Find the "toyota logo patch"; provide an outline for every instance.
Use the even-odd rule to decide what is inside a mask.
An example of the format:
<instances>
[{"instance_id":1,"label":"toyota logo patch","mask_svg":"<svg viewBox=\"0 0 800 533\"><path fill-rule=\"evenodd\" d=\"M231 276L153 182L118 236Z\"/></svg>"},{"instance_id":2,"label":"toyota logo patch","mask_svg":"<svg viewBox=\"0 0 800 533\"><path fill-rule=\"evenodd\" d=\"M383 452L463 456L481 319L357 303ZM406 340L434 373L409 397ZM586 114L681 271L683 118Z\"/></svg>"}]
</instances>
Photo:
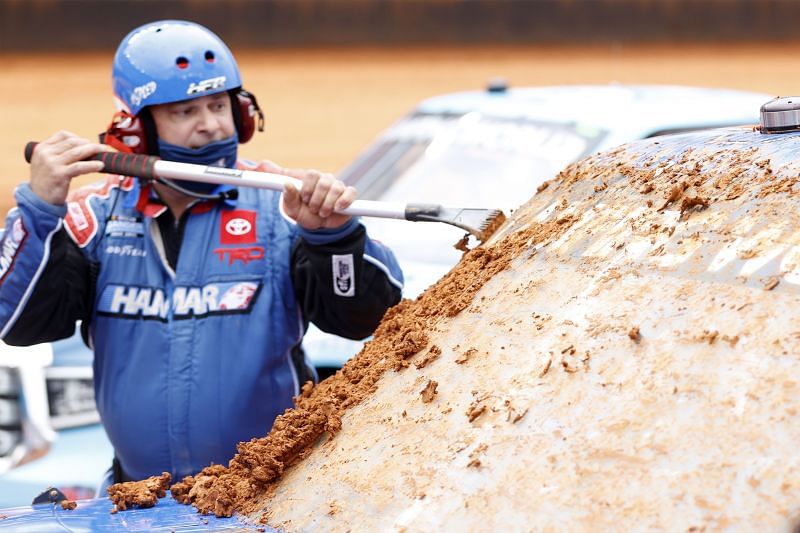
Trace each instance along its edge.
<instances>
[{"instance_id":1,"label":"toyota logo patch","mask_svg":"<svg viewBox=\"0 0 800 533\"><path fill-rule=\"evenodd\" d=\"M234 210L221 212L220 237L220 243L224 245L227 244L252 244L257 242L256 225L256 211L234 209Z\"/></svg>"},{"instance_id":2,"label":"toyota logo patch","mask_svg":"<svg viewBox=\"0 0 800 533\"><path fill-rule=\"evenodd\" d=\"M225 228L228 233L235 236L239 236L244 235L251 231L252 227L250 222L242 218L236 218L227 222Z\"/></svg>"}]
</instances>

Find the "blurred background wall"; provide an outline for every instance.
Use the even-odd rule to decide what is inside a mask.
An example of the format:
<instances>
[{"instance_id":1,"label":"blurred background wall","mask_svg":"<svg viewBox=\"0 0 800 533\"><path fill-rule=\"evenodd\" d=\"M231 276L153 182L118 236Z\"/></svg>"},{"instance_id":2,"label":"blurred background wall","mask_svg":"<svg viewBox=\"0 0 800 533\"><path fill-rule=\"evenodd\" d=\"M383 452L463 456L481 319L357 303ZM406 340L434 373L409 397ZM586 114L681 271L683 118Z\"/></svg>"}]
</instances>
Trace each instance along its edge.
<instances>
[{"instance_id":1,"label":"blurred background wall","mask_svg":"<svg viewBox=\"0 0 800 533\"><path fill-rule=\"evenodd\" d=\"M505 77L511 86L581 84L673 84L744 89L776 95L800 94L800 41L794 28L800 17L800 0L190 0L0 0L0 215L13 205L12 187L28 178L29 169L21 154L28 140L42 140L62 128L91 139L106 127L114 110L110 76L113 53L122 37L141 24L164 18L190 19L206 25L228 42L239 62L247 89L257 95L266 114L267 130L242 147L241 155L254 159L269 158L284 165L339 171L382 131L424 98L449 92L482 89L490 78ZM79 184L97 180L98 175L76 178Z\"/></svg>"},{"instance_id":2,"label":"blurred background wall","mask_svg":"<svg viewBox=\"0 0 800 533\"><path fill-rule=\"evenodd\" d=\"M233 47L291 46L365 44L397 45L449 43L580 43L692 41L696 42L753 41L795 39L800 18L800 2L793 0L225 0L2 0L0 4L0 49L5 51L40 50L87 50L113 48L127 31L143 23L162 18L185 18L211 27Z\"/></svg>"}]
</instances>

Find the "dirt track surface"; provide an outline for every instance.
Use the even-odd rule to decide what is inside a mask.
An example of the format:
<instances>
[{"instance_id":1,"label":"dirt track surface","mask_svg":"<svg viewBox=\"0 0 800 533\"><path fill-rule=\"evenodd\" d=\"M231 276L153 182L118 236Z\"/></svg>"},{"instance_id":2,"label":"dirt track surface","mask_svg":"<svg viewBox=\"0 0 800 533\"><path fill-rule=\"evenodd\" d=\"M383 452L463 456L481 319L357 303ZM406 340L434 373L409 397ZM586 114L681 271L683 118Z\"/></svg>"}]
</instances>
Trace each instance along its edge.
<instances>
[{"instance_id":1,"label":"dirt track surface","mask_svg":"<svg viewBox=\"0 0 800 533\"><path fill-rule=\"evenodd\" d=\"M353 158L374 136L425 97L447 92L483 88L489 78L503 76L516 86L593 83L667 83L722 87L759 91L779 95L800 94L800 73L796 68L799 43L760 45L719 45L563 47L484 47L388 49L236 50L246 87L257 96L266 114L267 130L240 151L250 158L269 158L287 166L304 166L336 171ZM0 84L0 209L4 213L13 204L12 188L27 179L28 168L21 155L27 140L40 140L63 128L91 138L104 129L113 111L109 71L114 50L105 53L68 55L0 54L4 66ZM90 176L79 179L83 183L97 179Z\"/></svg>"}]
</instances>

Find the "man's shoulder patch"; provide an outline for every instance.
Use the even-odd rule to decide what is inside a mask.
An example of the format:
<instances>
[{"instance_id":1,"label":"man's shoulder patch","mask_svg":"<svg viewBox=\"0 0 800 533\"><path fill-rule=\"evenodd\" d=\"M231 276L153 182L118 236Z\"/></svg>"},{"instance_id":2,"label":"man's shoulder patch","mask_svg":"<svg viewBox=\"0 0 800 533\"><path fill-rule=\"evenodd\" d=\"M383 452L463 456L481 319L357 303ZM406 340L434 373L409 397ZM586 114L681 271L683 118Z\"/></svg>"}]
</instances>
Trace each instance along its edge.
<instances>
[{"instance_id":1,"label":"man's shoulder patch","mask_svg":"<svg viewBox=\"0 0 800 533\"><path fill-rule=\"evenodd\" d=\"M338 255L333 254L332 257L332 268L334 293L339 296L346 297L351 297L355 296L355 282L354 259L352 254Z\"/></svg>"},{"instance_id":2,"label":"man's shoulder patch","mask_svg":"<svg viewBox=\"0 0 800 533\"><path fill-rule=\"evenodd\" d=\"M92 199L105 199L109 197L113 189L118 188L124 191L132 190L135 178L115 176L109 176L105 181L85 186L70 193L67 199L67 213L64 220L66 231L77 245L83 249L94 237L98 230L98 223L96 207L92 205Z\"/></svg>"}]
</instances>

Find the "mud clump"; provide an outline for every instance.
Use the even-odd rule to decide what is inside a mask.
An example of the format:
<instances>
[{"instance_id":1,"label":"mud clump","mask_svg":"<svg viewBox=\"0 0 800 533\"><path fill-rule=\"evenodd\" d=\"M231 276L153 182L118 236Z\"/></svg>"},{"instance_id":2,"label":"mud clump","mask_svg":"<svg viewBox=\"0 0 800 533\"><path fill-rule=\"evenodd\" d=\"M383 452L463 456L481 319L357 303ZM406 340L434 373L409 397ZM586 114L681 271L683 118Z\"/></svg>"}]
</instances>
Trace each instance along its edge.
<instances>
[{"instance_id":1,"label":"mud clump","mask_svg":"<svg viewBox=\"0 0 800 533\"><path fill-rule=\"evenodd\" d=\"M295 399L295 406L277 418L269 435L239 444L236 454L226 467L215 465L206 468L195 476L186 477L172 488L173 497L179 502L194 505L200 513L230 516L235 512L246 514L260 509L258 503L287 469L310 453L310 448L321 439L334 437L341 427L341 418L347 409L361 402L376 390L379 379L387 371L404 371L417 353L435 354L439 348L423 352L429 341L427 332L432 331L441 320L454 316L470 305L476 292L496 274L509 268L511 262L532 244L555 238L568 230L574 219L570 217L560 217L558 221L531 224L524 229L510 234L493 244L487 244L466 252L457 266L415 300L404 300L387 311L373 337L359 354L350 360L334 375L312 388L307 384Z\"/></svg>"},{"instance_id":2,"label":"mud clump","mask_svg":"<svg viewBox=\"0 0 800 533\"><path fill-rule=\"evenodd\" d=\"M437 393L438 382L429 379L424 389L420 393L423 403L429 403L433 401Z\"/></svg>"},{"instance_id":3,"label":"mud clump","mask_svg":"<svg viewBox=\"0 0 800 533\"><path fill-rule=\"evenodd\" d=\"M171 481L171 475L165 472L158 476L154 476L140 481L126 482L111 485L107 490L110 499L114 505L111 513L115 513L118 510L126 510L130 507L148 508L156 505L159 498L165 497L168 488Z\"/></svg>"},{"instance_id":4,"label":"mud clump","mask_svg":"<svg viewBox=\"0 0 800 533\"><path fill-rule=\"evenodd\" d=\"M69 500L62 500L60 503L61 508L64 510L73 510L77 508L77 504L75 501Z\"/></svg>"},{"instance_id":5,"label":"mud clump","mask_svg":"<svg viewBox=\"0 0 800 533\"><path fill-rule=\"evenodd\" d=\"M487 241L506 221L506 216L502 211L498 211L488 222L481 232L480 241L483 242Z\"/></svg>"}]
</instances>

